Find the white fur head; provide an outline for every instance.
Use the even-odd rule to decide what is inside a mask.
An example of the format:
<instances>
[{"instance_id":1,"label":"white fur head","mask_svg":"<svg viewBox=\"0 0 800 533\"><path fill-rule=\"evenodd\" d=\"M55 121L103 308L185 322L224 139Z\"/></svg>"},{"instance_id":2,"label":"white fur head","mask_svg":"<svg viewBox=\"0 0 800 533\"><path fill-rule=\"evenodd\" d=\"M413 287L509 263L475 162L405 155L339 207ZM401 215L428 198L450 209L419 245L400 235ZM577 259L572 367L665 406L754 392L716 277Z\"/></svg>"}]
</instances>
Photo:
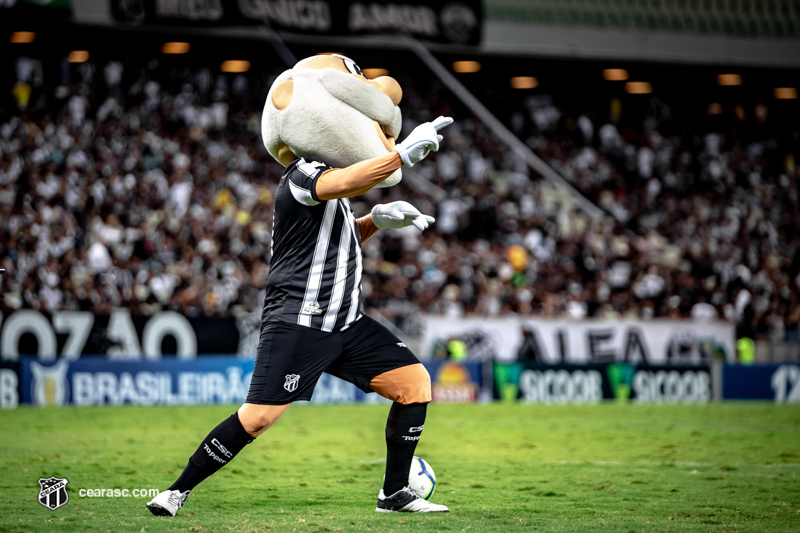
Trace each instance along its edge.
<instances>
[{"instance_id":1,"label":"white fur head","mask_svg":"<svg viewBox=\"0 0 800 533\"><path fill-rule=\"evenodd\" d=\"M334 167L344 167L394 151L395 138L399 135L402 121L398 105L403 93L394 78L384 76L371 80L365 77L358 66L348 58L336 54L310 57L300 61L293 68L282 73L274 82L267 97L262 119L262 137L267 150L279 163L286 166L298 157L325 162ZM388 187L399 183L402 177L400 168L377 187Z\"/></svg>"}]
</instances>

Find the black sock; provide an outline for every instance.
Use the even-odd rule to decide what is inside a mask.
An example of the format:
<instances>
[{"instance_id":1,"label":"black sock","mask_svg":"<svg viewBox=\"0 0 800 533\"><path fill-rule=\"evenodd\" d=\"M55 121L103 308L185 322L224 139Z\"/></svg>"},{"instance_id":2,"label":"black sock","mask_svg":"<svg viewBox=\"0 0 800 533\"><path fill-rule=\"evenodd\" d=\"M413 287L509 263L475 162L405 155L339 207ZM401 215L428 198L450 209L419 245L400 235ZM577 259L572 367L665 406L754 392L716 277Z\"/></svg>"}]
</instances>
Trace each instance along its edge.
<instances>
[{"instance_id":1,"label":"black sock","mask_svg":"<svg viewBox=\"0 0 800 533\"><path fill-rule=\"evenodd\" d=\"M385 496L390 496L408 484L408 476L415 450L423 428L426 415L427 403L418 403L406 405L394 402L390 410L386 427L387 459L385 478L383 487Z\"/></svg>"},{"instance_id":2,"label":"black sock","mask_svg":"<svg viewBox=\"0 0 800 533\"><path fill-rule=\"evenodd\" d=\"M253 437L246 432L238 417L238 413L235 413L228 418L224 420L210 432L192 456L181 475L169 489L184 492L192 489L201 482L221 468L237 455L246 445L253 441Z\"/></svg>"}]
</instances>

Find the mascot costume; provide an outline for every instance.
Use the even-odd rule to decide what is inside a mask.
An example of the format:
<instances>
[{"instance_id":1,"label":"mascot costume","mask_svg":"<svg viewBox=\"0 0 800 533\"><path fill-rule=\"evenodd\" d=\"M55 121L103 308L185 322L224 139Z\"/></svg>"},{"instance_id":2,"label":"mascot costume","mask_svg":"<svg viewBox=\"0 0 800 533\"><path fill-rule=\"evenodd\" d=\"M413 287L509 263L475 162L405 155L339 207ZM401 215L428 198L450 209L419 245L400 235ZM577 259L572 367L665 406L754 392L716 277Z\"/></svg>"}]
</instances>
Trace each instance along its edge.
<instances>
[{"instance_id":1,"label":"mascot costume","mask_svg":"<svg viewBox=\"0 0 800 533\"><path fill-rule=\"evenodd\" d=\"M247 400L238 411L220 423L203 441L176 482L146 505L155 515L174 516L194 487L233 459L243 448L277 422L293 401L310 399L321 373L326 372L392 400L386 427L387 461L383 488L379 492L376 512L447 512L448 508L423 499L408 486L408 476L416 445L423 430L427 406L431 399L430 375L404 343L361 311L361 244L381 229L415 226L422 231L435 220L403 201L376 205L368 215L356 219L348 200L375 187L388 187L400 183L402 166L412 166L437 149L443 137L437 132L453 122L445 116L418 126L402 143L394 144L401 128L401 87L389 76L368 80L352 60L341 55L322 55L304 59L278 77L268 93L262 120L263 141L270 154L286 168L276 189L271 265L266 291L258 351Z\"/></svg>"}]
</instances>

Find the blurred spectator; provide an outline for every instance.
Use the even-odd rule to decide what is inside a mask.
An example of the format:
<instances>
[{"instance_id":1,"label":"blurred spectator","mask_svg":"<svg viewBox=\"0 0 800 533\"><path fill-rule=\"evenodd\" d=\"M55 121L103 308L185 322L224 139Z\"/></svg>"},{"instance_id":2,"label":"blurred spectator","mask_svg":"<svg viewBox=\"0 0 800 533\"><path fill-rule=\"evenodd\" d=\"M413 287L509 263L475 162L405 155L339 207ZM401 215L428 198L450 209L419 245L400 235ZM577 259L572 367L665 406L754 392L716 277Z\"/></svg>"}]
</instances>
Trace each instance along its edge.
<instances>
[{"instance_id":1,"label":"blurred spectator","mask_svg":"<svg viewBox=\"0 0 800 533\"><path fill-rule=\"evenodd\" d=\"M613 224L592 219L578 209L573 198L535 175L476 119L458 113L441 150L396 188L374 190L352 202L357 214L367 213L373 203L404 199L438 218L423 234L411 228L381 232L363 245L365 301L410 334L420 331L420 312L451 315L558 317L728 319L757 339L773 333L796 341L800 319L800 214L796 138L772 127L770 108L760 104L750 115L742 108L727 117L700 114L687 126L667 103L654 98L640 122L623 121L621 102L613 100L607 115L596 109L574 112L548 94L523 98L511 112L497 112L523 140L588 198L617 218ZM61 79L43 81L39 60L19 58L16 79L2 81L15 103L0 110L0 251L5 298L0 309L83 310L105 313L118 306L145 315L169 308L189 315L233 315L261 310L257 295L268 276L273 194L282 170L264 151L260 138L260 111L272 76L253 73L233 77L203 69L165 68L156 62L65 65ZM452 98L433 81L402 77L404 129L452 111Z\"/></svg>"},{"instance_id":2,"label":"blurred spectator","mask_svg":"<svg viewBox=\"0 0 800 533\"><path fill-rule=\"evenodd\" d=\"M522 342L517 351L517 359L521 361L543 362L542 353L535 336L534 330L531 324L524 323L521 328L522 334Z\"/></svg>"}]
</instances>

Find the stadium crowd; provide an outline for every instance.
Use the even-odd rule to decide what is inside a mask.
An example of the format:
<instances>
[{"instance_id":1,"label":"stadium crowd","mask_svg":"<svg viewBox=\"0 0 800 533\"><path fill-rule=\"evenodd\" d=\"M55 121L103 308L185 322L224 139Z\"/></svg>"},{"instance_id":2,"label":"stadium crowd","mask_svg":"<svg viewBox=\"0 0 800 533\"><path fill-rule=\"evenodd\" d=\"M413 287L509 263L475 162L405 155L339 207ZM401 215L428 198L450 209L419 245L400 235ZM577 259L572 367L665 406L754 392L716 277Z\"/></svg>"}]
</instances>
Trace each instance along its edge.
<instances>
[{"instance_id":1,"label":"stadium crowd","mask_svg":"<svg viewBox=\"0 0 800 533\"><path fill-rule=\"evenodd\" d=\"M800 320L800 176L792 146L770 129L769 107L742 108L724 118L710 107L699 130L685 131L666 103L653 98L652 109L638 125L621 127L619 102L607 113L594 110L564 111L552 95L522 97L513 112L500 116L514 132L588 198L614 216L599 220L585 214L570 195L530 172L523 161L471 115L456 113L438 83L398 76L403 90L404 133L440 114L456 116L439 153L409 171L402 186L371 191L353 204L358 217L378 202L405 198L438 221L422 234L412 228L381 232L364 244L364 293L367 304L413 334L420 312L451 315L562 317L674 317L734 320L748 336L774 336L796 342ZM172 308L190 316L241 314L261 311L260 292L268 275L272 198L282 170L267 154L260 141L260 113L273 73L229 74L164 66L155 59L143 66L120 62L63 64L59 80L44 82L40 61L18 57L15 78L1 89L11 96L0 109L0 264L4 268L2 309L89 310L102 314L121 306L141 315Z\"/></svg>"}]
</instances>

